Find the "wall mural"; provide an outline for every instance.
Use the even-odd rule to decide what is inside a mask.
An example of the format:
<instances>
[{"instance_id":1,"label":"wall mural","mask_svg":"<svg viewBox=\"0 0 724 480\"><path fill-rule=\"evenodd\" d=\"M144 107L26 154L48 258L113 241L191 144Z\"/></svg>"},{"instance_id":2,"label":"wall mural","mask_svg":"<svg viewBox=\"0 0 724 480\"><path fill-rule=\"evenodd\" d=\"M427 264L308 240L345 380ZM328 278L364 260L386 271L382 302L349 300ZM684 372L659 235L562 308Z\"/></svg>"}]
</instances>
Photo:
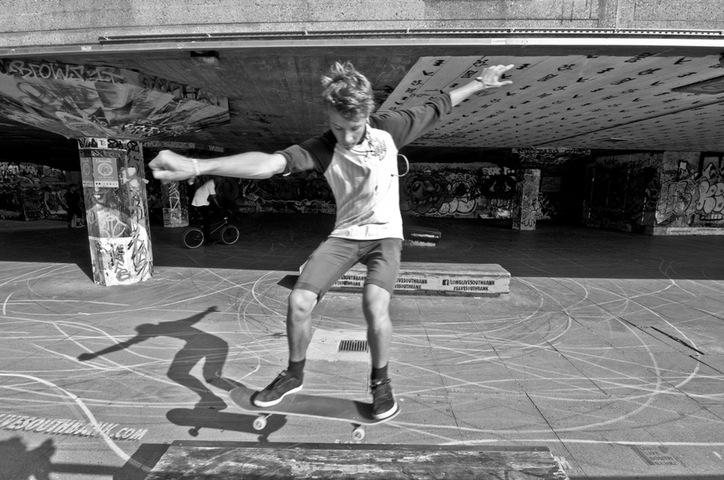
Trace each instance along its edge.
<instances>
[{"instance_id":1,"label":"wall mural","mask_svg":"<svg viewBox=\"0 0 724 480\"><path fill-rule=\"evenodd\" d=\"M63 171L50 167L35 164L0 162L0 218L6 218L30 221L43 219L60 220L66 220L66 213L64 196L71 181Z\"/></svg>"},{"instance_id":2,"label":"wall mural","mask_svg":"<svg viewBox=\"0 0 724 480\"><path fill-rule=\"evenodd\" d=\"M491 164L459 164L449 165L427 164L413 164L408 175L401 179L401 208L403 213L419 216L443 217L448 216L468 217L479 215L485 218L509 218L515 201L516 171Z\"/></svg>"},{"instance_id":3,"label":"wall mural","mask_svg":"<svg viewBox=\"0 0 724 480\"><path fill-rule=\"evenodd\" d=\"M713 156L717 161L704 164L707 157L691 159L682 158L676 166L673 162L665 162L663 171L658 203L655 216L656 220L656 226L665 227L724 227L724 171L721 156Z\"/></svg>"},{"instance_id":4,"label":"wall mural","mask_svg":"<svg viewBox=\"0 0 724 480\"><path fill-rule=\"evenodd\" d=\"M601 157L589 167L584 223L593 226L612 227L634 231L643 227L724 228L724 163L721 155L702 155L698 153L670 152L663 159L661 154L644 153Z\"/></svg>"},{"instance_id":5,"label":"wall mural","mask_svg":"<svg viewBox=\"0 0 724 480\"><path fill-rule=\"evenodd\" d=\"M137 72L114 67L74 65L38 60L0 59L0 115L16 121L71 138L97 137L102 138L147 139L173 137L229 121L228 100L201 89Z\"/></svg>"},{"instance_id":6,"label":"wall mural","mask_svg":"<svg viewBox=\"0 0 724 480\"><path fill-rule=\"evenodd\" d=\"M476 217L492 219L510 219L516 200L516 187L519 171L489 163L453 164L411 164L409 173L400 178L400 205L402 214L431 217ZM315 172L303 172L287 177L277 176L263 180L236 180L225 178L217 191L222 201L241 213L264 212L289 213L315 213L334 214L336 210L332 194L324 178ZM551 219L556 213L556 206L546 198L547 192L540 191L536 206L536 220ZM223 187L233 181L235 188Z\"/></svg>"}]
</instances>

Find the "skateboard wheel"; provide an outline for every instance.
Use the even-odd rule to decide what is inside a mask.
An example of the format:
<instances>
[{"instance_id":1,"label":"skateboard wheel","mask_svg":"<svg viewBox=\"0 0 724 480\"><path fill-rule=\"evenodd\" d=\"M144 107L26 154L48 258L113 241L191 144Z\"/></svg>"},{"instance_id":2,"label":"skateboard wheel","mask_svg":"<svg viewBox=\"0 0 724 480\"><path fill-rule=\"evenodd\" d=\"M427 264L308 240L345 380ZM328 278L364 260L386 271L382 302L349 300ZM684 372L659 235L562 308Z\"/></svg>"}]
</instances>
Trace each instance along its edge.
<instances>
[{"instance_id":1,"label":"skateboard wheel","mask_svg":"<svg viewBox=\"0 0 724 480\"><path fill-rule=\"evenodd\" d=\"M258 416L253 422L253 428L256 430L262 430L266 427L267 421L266 417L262 416Z\"/></svg>"},{"instance_id":2,"label":"skateboard wheel","mask_svg":"<svg viewBox=\"0 0 724 480\"><path fill-rule=\"evenodd\" d=\"M365 430L362 426L358 426L353 429L352 437L353 436L354 441L360 441L364 439L365 437Z\"/></svg>"}]
</instances>

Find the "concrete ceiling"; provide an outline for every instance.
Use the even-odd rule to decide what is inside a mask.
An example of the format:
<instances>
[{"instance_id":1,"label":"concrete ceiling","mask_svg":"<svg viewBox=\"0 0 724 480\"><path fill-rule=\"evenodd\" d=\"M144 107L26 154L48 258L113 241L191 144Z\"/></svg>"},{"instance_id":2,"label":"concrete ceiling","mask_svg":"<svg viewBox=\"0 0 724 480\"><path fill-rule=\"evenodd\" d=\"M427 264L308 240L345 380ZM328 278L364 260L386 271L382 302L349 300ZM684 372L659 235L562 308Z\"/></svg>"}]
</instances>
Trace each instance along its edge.
<instances>
[{"instance_id":1,"label":"concrete ceiling","mask_svg":"<svg viewBox=\"0 0 724 480\"><path fill-rule=\"evenodd\" d=\"M138 72L198 88L228 100L229 122L163 140L221 148L230 153L252 149L275 150L303 140L327 128L320 102L320 74L335 60L349 60L371 79L381 109L395 109L414 105L441 91L453 88L484 66L500 63L516 65L509 76L514 85L477 94L455 110L454 116L406 149L415 161L479 161L486 151L516 148L570 148L600 150L687 151L724 151L724 70L721 50L710 44L698 45L672 39L657 43L656 39L569 39L546 43L537 39L512 42L491 39L474 41L429 38L371 41L324 39L317 41L261 41L252 45L235 39L219 41L154 41L115 42L110 38L102 51L40 51L11 59L91 66L109 66ZM64 157L74 158L75 142L64 137L0 116L1 159L60 163ZM67 112L76 116L88 116L86 111ZM71 101L58 108L73 109Z\"/></svg>"}]
</instances>

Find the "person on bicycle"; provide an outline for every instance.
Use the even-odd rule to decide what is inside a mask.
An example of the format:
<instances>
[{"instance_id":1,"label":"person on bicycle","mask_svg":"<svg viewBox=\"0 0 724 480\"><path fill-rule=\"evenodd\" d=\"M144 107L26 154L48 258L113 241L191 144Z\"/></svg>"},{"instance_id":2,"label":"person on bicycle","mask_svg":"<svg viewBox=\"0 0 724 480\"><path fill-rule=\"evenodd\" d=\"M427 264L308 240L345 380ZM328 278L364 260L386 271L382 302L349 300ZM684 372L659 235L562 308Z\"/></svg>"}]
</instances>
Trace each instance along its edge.
<instances>
[{"instance_id":1,"label":"person on bicycle","mask_svg":"<svg viewBox=\"0 0 724 480\"><path fill-rule=\"evenodd\" d=\"M302 389L307 349L311 340L312 310L334 282L357 262L365 263L367 272L363 293L363 311L368 327L367 335L372 359L371 386L374 418L383 419L394 415L398 409L391 387L388 369L392 330L389 306L400 265L403 230L399 201L399 186L397 160L398 149L427 132L441 119L449 116L455 106L484 89L504 86L513 82L500 79L513 65L498 65L487 68L469 82L413 108L374 114L374 97L371 82L348 62L336 62L322 79L323 98L329 129L321 135L275 153L249 152L201 161L166 150L161 151L149 164L155 178L161 180L181 180L204 174L256 179L314 169L322 172L331 187L337 206L335 225L330 235L310 256L289 296L286 325L289 353L287 369L252 399L257 406L266 407L278 404L284 396Z\"/></svg>"},{"instance_id":2,"label":"person on bicycle","mask_svg":"<svg viewBox=\"0 0 724 480\"><path fill-rule=\"evenodd\" d=\"M192 201L192 205L196 210L198 214L202 219L204 236L206 245L212 245L213 243L211 236L212 203L218 211L222 211L217 199L215 185L215 181L213 177L197 177L196 182L197 187Z\"/></svg>"}]
</instances>

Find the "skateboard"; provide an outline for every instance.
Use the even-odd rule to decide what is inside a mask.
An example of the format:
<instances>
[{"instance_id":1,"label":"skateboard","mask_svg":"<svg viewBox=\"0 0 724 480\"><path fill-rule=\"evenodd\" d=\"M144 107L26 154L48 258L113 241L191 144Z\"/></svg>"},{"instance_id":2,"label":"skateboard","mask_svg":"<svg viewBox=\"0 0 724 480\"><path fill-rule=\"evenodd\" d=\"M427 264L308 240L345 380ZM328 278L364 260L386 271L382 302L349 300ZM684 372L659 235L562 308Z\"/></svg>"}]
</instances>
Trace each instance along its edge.
<instances>
[{"instance_id":1,"label":"skateboard","mask_svg":"<svg viewBox=\"0 0 724 480\"><path fill-rule=\"evenodd\" d=\"M287 395L279 404L271 407L258 407L252 403L253 396L258 392L241 385L230 392L231 399L242 410L259 414L253 423L253 429L262 430L266 427L267 419L273 415L290 415L314 418L321 418L347 422L352 424L353 428L352 436L355 441L361 441L365 436L365 426L383 423L392 419L399 413L400 409L391 416L383 419L375 419L372 415L372 405L369 403L333 397L298 394Z\"/></svg>"},{"instance_id":2,"label":"skateboard","mask_svg":"<svg viewBox=\"0 0 724 480\"><path fill-rule=\"evenodd\" d=\"M196 408L192 409L182 408L175 408L167 412L166 417L174 425L189 427L188 433L193 437L197 437L202 429L208 429L250 433L251 427L248 415L240 413L221 412L221 411L203 408ZM277 422L273 422L269 429L270 433L279 429L287 422L282 418Z\"/></svg>"}]
</instances>

